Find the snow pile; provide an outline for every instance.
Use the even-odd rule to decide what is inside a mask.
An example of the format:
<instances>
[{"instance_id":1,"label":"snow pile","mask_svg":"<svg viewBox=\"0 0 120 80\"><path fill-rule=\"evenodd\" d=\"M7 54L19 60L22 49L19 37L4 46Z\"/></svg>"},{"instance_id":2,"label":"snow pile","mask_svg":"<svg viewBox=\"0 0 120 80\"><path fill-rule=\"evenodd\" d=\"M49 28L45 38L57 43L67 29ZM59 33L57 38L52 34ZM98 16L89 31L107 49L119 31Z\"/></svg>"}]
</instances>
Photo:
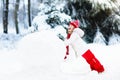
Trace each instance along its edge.
<instances>
[{"instance_id":1,"label":"snow pile","mask_svg":"<svg viewBox=\"0 0 120 80\"><path fill-rule=\"evenodd\" d=\"M62 60L61 57L62 59L64 52L65 54L65 45L64 47L63 43L52 31L48 30L44 30L40 32L36 32L26 36L20 41L18 48L19 55L24 59L25 59L24 62L26 61L27 64L32 65L34 64L35 66L36 64L40 66L41 64L48 65L49 65L50 67L51 63L55 63L53 64L54 66L59 63L60 60ZM27 60L26 58L27 56Z\"/></svg>"},{"instance_id":2,"label":"snow pile","mask_svg":"<svg viewBox=\"0 0 120 80\"><path fill-rule=\"evenodd\" d=\"M29 34L21 39L16 50L6 51L4 51L0 50L0 65L1 63L0 70L0 80L81 80L118 80L120 79L119 75L120 73L120 69L119 71L120 66L119 62L120 60L119 52L120 44L112 46L107 46L95 44L88 44L88 45L92 51L105 67L105 72L101 74L99 74L95 71L90 71L85 74L81 74L80 68L78 67L83 66L85 65L81 63L78 63L82 60L79 58L76 59L76 58L71 48L69 58L65 61L63 61L63 60L66 50L64 43L56 36L54 31L50 30L44 30L40 32L34 32L36 33ZM82 70L86 70L85 66Z\"/></svg>"},{"instance_id":3,"label":"snow pile","mask_svg":"<svg viewBox=\"0 0 120 80\"><path fill-rule=\"evenodd\" d=\"M19 42L17 47L16 50L10 51L9 52L2 50L0 52L0 65L1 63L0 70L0 74L2 77L0 76L0 79L3 80L16 80L16 78L22 80L28 80L30 76L28 75L29 73L29 71L33 70L33 74L34 70L37 71L36 75L32 76L33 77L38 75L38 73L41 75L40 78L41 79L47 78L46 75L49 75L48 78L50 75L53 77L52 75L56 75L56 72L59 72L61 64L59 64L63 61L65 50L66 49L63 43L55 34L55 33L49 30L45 31L43 29L43 31L30 34L26 36ZM26 79L24 78L27 76L28 79ZM22 75L22 77L20 76L18 75ZM44 80L48 80L50 79L46 79ZM16 75L17 77L14 76ZM44 77L41 76L43 75ZM25 76L23 75L27 75Z\"/></svg>"}]
</instances>

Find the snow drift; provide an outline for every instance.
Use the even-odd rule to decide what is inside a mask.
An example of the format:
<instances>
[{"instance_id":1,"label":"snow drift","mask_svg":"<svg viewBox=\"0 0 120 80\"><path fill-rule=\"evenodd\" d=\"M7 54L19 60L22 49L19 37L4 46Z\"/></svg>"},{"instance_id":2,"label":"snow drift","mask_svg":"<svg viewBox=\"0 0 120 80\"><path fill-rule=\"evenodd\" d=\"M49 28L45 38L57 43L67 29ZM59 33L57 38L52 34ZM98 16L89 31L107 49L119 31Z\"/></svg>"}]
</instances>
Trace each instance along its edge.
<instances>
[{"instance_id":1,"label":"snow drift","mask_svg":"<svg viewBox=\"0 0 120 80\"><path fill-rule=\"evenodd\" d=\"M50 62L50 66L52 62L54 64L52 65L59 63L60 60L61 62L64 52L65 54L65 47L63 43L54 33L55 32L53 32L49 30L44 30L40 32L36 32L26 36L22 39L18 45L19 45L18 48L19 56L20 56L27 61L27 65L28 64L35 65L37 65L35 64L40 65L41 63L44 64L48 65ZM29 60L30 63L28 63Z\"/></svg>"},{"instance_id":2,"label":"snow drift","mask_svg":"<svg viewBox=\"0 0 120 80\"><path fill-rule=\"evenodd\" d=\"M81 74L79 68L79 67L84 64L79 64L80 58L76 59L73 51L71 49L71 52L68 59L65 61L63 61L66 49L64 43L57 37L53 31L49 30L43 30L43 31L30 34L26 36L21 40L20 41L16 50L10 51L0 51L0 75L0 80L74 80L99 80L118 80L120 79L119 75L120 73L119 66L120 68L119 60L120 62L119 49L120 45L109 46L105 46L96 44L87 44L96 56L101 62L104 66L105 68L105 72L101 74L99 74L95 71L89 71L89 72L85 74Z\"/></svg>"}]
</instances>

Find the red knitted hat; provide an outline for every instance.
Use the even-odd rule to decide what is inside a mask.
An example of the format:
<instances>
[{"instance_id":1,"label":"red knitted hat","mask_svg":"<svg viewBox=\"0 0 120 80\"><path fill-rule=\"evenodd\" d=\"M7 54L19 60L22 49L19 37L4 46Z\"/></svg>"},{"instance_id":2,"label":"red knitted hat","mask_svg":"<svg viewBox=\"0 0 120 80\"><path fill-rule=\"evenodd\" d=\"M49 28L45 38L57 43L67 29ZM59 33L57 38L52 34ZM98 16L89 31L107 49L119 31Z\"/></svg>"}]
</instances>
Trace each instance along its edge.
<instances>
[{"instance_id":1,"label":"red knitted hat","mask_svg":"<svg viewBox=\"0 0 120 80\"><path fill-rule=\"evenodd\" d=\"M71 21L70 24L71 25L75 26L74 27L74 28L78 28L80 24L79 25L79 20L74 20L76 21Z\"/></svg>"}]
</instances>

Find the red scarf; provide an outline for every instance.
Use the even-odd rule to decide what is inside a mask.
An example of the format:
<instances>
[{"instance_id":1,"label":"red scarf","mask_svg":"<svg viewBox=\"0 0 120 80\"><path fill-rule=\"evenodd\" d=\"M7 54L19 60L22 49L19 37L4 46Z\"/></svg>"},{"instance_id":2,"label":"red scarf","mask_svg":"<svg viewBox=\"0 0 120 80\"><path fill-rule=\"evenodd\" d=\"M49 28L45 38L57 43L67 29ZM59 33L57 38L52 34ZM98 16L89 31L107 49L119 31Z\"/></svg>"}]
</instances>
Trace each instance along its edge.
<instances>
[{"instance_id":1,"label":"red scarf","mask_svg":"<svg viewBox=\"0 0 120 80\"><path fill-rule=\"evenodd\" d=\"M66 46L66 54L64 58L65 60L67 57L68 54L69 56L69 46ZM68 34L67 37L67 39L69 39L71 35L72 34Z\"/></svg>"}]
</instances>

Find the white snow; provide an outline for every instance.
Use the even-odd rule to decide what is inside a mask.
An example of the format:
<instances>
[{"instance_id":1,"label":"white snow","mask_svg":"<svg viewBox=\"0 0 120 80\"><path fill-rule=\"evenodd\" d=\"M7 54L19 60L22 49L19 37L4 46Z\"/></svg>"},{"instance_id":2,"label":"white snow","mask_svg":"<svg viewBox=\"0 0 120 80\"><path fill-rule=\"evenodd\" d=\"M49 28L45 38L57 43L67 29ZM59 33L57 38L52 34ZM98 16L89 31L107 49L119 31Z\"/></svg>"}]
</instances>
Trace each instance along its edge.
<instances>
[{"instance_id":1,"label":"white snow","mask_svg":"<svg viewBox=\"0 0 120 80\"><path fill-rule=\"evenodd\" d=\"M65 47L64 43L56 36L54 31L50 30L42 30L42 31L29 34L21 39L18 44L16 49L12 50L5 50L1 49L0 52L0 80L119 80L120 78L120 65L119 63L120 59L119 52L120 44L119 44L108 46L96 44L88 44L92 51L105 67L105 72L100 74L99 74L95 71L90 71L83 74L82 73L79 68L85 64L79 64L80 58L76 58L72 49L71 48L70 54L67 60L65 61L63 60L65 53L66 48ZM86 70L86 68L82 68L85 70Z\"/></svg>"},{"instance_id":2,"label":"white snow","mask_svg":"<svg viewBox=\"0 0 120 80\"><path fill-rule=\"evenodd\" d=\"M41 14L37 14L39 15L35 17L32 22L32 28L34 28L40 31L46 29L50 29L50 25L47 24L45 20L46 20L48 16L46 15L42 15L41 17Z\"/></svg>"},{"instance_id":3,"label":"white snow","mask_svg":"<svg viewBox=\"0 0 120 80\"><path fill-rule=\"evenodd\" d=\"M99 11L101 8L102 10L111 9L111 10L115 9L119 11L118 7L119 5L118 6L119 0L111 1L113 0L87 0L94 4L92 6L92 7Z\"/></svg>"},{"instance_id":4,"label":"white snow","mask_svg":"<svg viewBox=\"0 0 120 80\"><path fill-rule=\"evenodd\" d=\"M103 35L99 30L98 28L94 39L93 42L94 43L105 45L106 45L105 42L106 42L104 37L103 36Z\"/></svg>"},{"instance_id":5,"label":"white snow","mask_svg":"<svg viewBox=\"0 0 120 80\"><path fill-rule=\"evenodd\" d=\"M114 34L114 32L110 38L109 37L110 42L109 40L109 45L119 44L120 42L120 36L118 34Z\"/></svg>"},{"instance_id":6,"label":"white snow","mask_svg":"<svg viewBox=\"0 0 120 80\"><path fill-rule=\"evenodd\" d=\"M70 48L70 54L67 59L68 60L64 60L65 52L66 54L66 49L63 41L59 39L56 35L60 33L64 36L66 36L65 28L64 30L63 27L59 26L60 27L56 26L54 30L50 30L50 26L46 22L47 17L48 19L48 15L44 15L43 11L42 13L41 11L33 20L31 28L29 28L29 30L22 34L25 36L21 39L20 35L16 36L14 35L15 31L12 27L10 30L10 34L9 35L1 34L3 35L0 34L0 80L119 80L120 78L120 63L119 65L120 57L119 52L120 47L120 43L115 45L110 45L108 46L100 44L88 44L88 45L92 51L104 66L105 68L105 72L100 74L99 74L95 71L90 71L90 69L86 69L86 67L82 67L88 64L82 63L80 56L76 58L75 54L71 47ZM93 7L98 8L98 11L100 7L104 10L107 8L116 8L118 0L114 5L110 0L89 0L94 3ZM120 40L118 35L114 34L113 34L110 39L110 40L109 44L113 44L117 43ZM100 37L102 37L102 34L98 32L94 41L97 43L99 42L102 43L104 42L104 39L100 40ZM61 22L62 21L66 20L65 19L69 21L70 20L70 16L68 16L63 13L64 14L59 14ZM63 8L61 8L64 4L60 5L55 6L59 10ZM44 7L41 3L40 11L44 9ZM50 9L46 6L45 12L49 10ZM0 33L3 33L2 32L2 27L0 29ZM81 72L81 70L85 70L85 73ZM28 3L25 0L26 4ZM3 24L0 24L1 27L2 25ZM38 30L38 32L34 31ZM33 32L35 33L30 33ZM28 34L26 35L23 34Z\"/></svg>"}]
</instances>

